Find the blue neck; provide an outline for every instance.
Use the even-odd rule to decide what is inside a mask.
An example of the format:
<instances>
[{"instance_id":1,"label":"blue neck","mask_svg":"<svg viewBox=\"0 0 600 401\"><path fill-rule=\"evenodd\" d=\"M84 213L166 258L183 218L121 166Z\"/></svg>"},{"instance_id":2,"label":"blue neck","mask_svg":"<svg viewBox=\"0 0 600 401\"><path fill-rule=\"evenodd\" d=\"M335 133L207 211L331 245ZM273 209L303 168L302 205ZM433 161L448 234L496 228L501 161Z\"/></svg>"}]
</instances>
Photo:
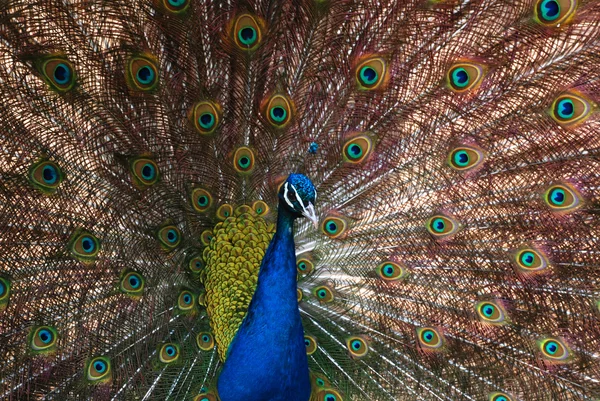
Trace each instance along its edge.
<instances>
[{"instance_id":1,"label":"blue neck","mask_svg":"<svg viewBox=\"0 0 600 401\"><path fill-rule=\"evenodd\" d=\"M310 396L310 383L303 329L297 303L297 276L293 228L294 216L280 203L278 212L277 229L261 263L257 286L247 314L229 348L228 355L218 381L219 395L222 401L307 401Z\"/></svg>"}]
</instances>

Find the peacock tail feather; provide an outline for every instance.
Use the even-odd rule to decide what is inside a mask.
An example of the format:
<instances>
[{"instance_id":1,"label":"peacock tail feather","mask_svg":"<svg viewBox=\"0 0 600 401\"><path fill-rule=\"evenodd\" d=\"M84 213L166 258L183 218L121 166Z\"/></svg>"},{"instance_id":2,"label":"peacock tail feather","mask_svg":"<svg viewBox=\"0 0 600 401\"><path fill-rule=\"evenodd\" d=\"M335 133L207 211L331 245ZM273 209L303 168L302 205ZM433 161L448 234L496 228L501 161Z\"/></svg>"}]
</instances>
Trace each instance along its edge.
<instances>
[{"instance_id":1,"label":"peacock tail feather","mask_svg":"<svg viewBox=\"0 0 600 401\"><path fill-rule=\"evenodd\" d=\"M193 0L3 0L0 7L0 399L13 400L339 401L352 400L600 400L600 205L600 96L600 3L590 0L298 0L289 2L266 0L215 1ZM315 194L289 181L299 172L314 184ZM301 215L315 205L318 227ZM291 338L278 341L276 335L289 329Z\"/></svg>"}]
</instances>

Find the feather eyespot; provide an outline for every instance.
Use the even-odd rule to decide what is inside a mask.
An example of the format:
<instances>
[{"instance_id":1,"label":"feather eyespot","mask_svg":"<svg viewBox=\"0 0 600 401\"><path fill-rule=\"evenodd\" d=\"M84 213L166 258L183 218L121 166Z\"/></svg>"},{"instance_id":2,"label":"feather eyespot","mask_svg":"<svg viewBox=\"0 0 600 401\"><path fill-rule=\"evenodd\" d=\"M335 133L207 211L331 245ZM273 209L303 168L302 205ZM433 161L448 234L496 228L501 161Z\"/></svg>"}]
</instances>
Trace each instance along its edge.
<instances>
[{"instance_id":1,"label":"feather eyespot","mask_svg":"<svg viewBox=\"0 0 600 401\"><path fill-rule=\"evenodd\" d=\"M77 230L72 236L69 245L70 253L76 258L82 262L87 263L92 263L96 258L100 249L100 242L94 235L82 230Z\"/></svg>"},{"instance_id":2,"label":"feather eyespot","mask_svg":"<svg viewBox=\"0 0 600 401\"><path fill-rule=\"evenodd\" d=\"M75 86L76 76L72 63L65 58L60 56L50 57L46 59L39 65L39 69L42 74L44 80L50 87L52 89L60 93L64 93L70 90Z\"/></svg>"},{"instance_id":3,"label":"feather eyespot","mask_svg":"<svg viewBox=\"0 0 600 401\"><path fill-rule=\"evenodd\" d=\"M31 184L42 192L46 194L54 193L62 181L63 179L63 173L56 163L47 160L43 160L36 163L29 168L28 178Z\"/></svg>"},{"instance_id":4,"label":"feather eyespot","mask_svg":"<svg viewBox=\"0 0 600 401\"><path fill-rule=\"evenodd\" d=\"M197 396L192 400L194 401L217 401L217 399L214 394L204 393L206 394L201 394Z\"/></svg>"},{"instance_id":5,"label":"feather eyespot","mask_svg":"<svg viewBox=\"0 0 600 401\"><path fill-rule=\"evenodd\" d=\"M128 61L126 78L127 76L127 83L132 90L136 90L148 92L155 90L158 85L158 69L156 59L150 55L142 55L133 57Z\"/></svg>"},{"instance_id":6,"label":"feather eyespot","mask_svg":"<svg viewBox=\"0 0 600 401\"><path fill-rule=\"evenodd\" d=\"M100 356L94 358L89 361L86 371L87 381L98 384L99 383L104 383L110 381L112 373L111 370L111 363L109 358Z\"/></svg>"},{"instance_id":7,"label":"feather eyespot","mask_svg":"<svg viewBox=\"0 0 600 401\"><path fill-rule=\"evenodd\" d=\"M481 301L476 304L476 310L479 317L481 321L487 323L492 324L499 325L504 323L506 318L506 313L503 307L498 303L494 301L490 300L488 301Z\"/></svg>"},{"instance_id":8,"label":"feather eyespot","mask_svg":"<svg viewBox=\"0 0 600 401\"><path fill-rule=\"evenodd\" d=\"M11 292L11 281L6 278L2 277L0 277L0 311L4 310L7 307L9 300Z\"/></svg>"},{"instance_id":9,"label":"feather eyespot","mask_svg":"<svg viewBox=\"0 0 600 401\"><path fill-rule=\"evenodd\" d=\"M303 297L303 293L301 289L297 288L297 301L298 303L302 301Z\"/></svg>"},{"instance_id":10,"label":"feather eyespot","mask_svg":"<svg viewBox=\"0 0 600 401\"><path fill-rule=\"evenodd\" d=\"M355 75L356 73L356 79L359 89L364 90L374 90L383 87L387 81L388 78L387 63L382 57L375 56L364 59L356 68Z\"/></svg>"},{"instance_id":11,"label":"feather eyespot","mask_svg":"<svg viewBox=\"0 0 600 401\"><path fill-rule=\"evenodd\" d=\"M564 23L573 17L577 6L576 0L537 0L534 10L534 17L537 22L543 25L550 26L555 26Z\"/></svg>"},{"instance_id":12,"label":"feather eyespot","mask_svg":"<svg viewBox=\"0 0 600 401\"><path fill-rule=\"evenodd\" d=\"M272 96L266 101L262 107L266 120L275 128L280 129L285 128L291 121L294 115L294 105L291 99L287 96L277 94Z\"/></svg>"},{"instance_id":13,"label":"feather eyespot","mask_svg":"<svg viewBox=\"0 0 600 401\"><path fill-rule=\"evenodd\" d=\"M307 257L302 257L297 260L297 269L300 274L304 276L308 275L309 274L313 271L314 267L314 265L312 261Z\"/></svg>"},{"instance_id":14,"label":"feather eyespot","mask_svg":"<svg viewBox=\"0 0 600 401\"><path fill-rule=\"evenodd\" d=\"M491 393L488 398L489 400L490 401L514 401L514 399L509 395L505 393L497 392L493 392L495 393Z\"/></svg>"},{"instance_id":15,"label":"feather eyespot","mask_svg":"<svg viewBox=\"0 0 600 401\"><path fill-rule=\"evenodd\" d=\"M557 97L552 104L550 114L553 119L560 125L564 127L573 127L585 121L590 116L593 107L591 102L588 98L577 92L571 92L569 93L565 93Z\"/></svg>"},{"instance_id":16,"label":"feather eyespot","mask_svg":"<svg viewBox=\"0 0 600 401\"><path fill-rule=\"evenodd\" d=\"M544 195L544 199L546 203L553 211L564 212L572 211L579 207L581 203L580 201L580 197L576 190L570 186L561 184L556 184L547 189Z\"/></svg>"},{"instance_id":17,"label":"feather eyespot","mask_svg":"<svg viewBox=\"0 0 600 401\"><path fill-rule=\"evenodd\" d=\"M449 69L446 77L449 88L456 93L462 93L476 89L481 84L485 72L484 67L472 62L460 62L455 64Z\"/></svg>"},{"instance_id":18,"label":"feather eyespot","mask_svg":"<svg viewBox=\"0 0 600 401\"><path fill-rule=\"evenodd\" d=\"M428 350L436 350L440 349L443 345L444 341L443 337L437 329L430 327L424 327L422 328L418 328L416 329L419 342L421 346Z\"/></svg>"},{"instance_id":19,"label":"feather eyespot","mask_svg":"<svg viewBox=\"0 0 600 401\"><path fill-rule=\"evenodd\" d=\"M252 205L252 208L256 214L260 216L264 216L268 214L270 210L269 206L263 201L257 200L259 201L255 201Z\"/></svg>"},{"instance_id":20,"label":"feather eyespot","mask_svg":"<svg viewBox=\"0 0 600 401\"><path fill-rule=\"evenodd\" d=\"M178 345L174 343L166 343L160 348L159 355L159 360L166 364L174 363L179 359L180 355L180 349Z\"/></svg>"},{"instance_id":21,"label":"feather eyespot","mask_svg":"<svg viewBox=\"0 0 600 401\"><path fill-rule=\"evenodd\" d=\"M457 222L450 218L443 215L439 214L431 217L427 222L426 226L428 231L436 238L440 239L449 237L455 234L458 230L459 226Z\"/></svg>"},{"instance_id":22,"label":"feather eyespot","mask_svg":"<svg viewBox=\"0 0 600 401\"><path fill-rule=\"evenodd\" d=\"M221 221L225 220L233 215L233 207L229 204L222 204L217 210L216 214L216 218Z\"/></svg>"},{"instance_id":23,"label":"feather eyespot","mask_svg":"<svg viewBox=\"0 0 600 401\"><path fill-rule=\"evenodd\" d=\"M233 166L236 171L241 174L247 174L251 173L254 168L255 159L253 151L247 147L241 147L236 150L234 155L233 162Z\"/></svg>"},{"instance_id":24,"label":"feather eyespot","mask_svg":"<svg viewBox=\"0 0 600 401\"><path fill-rule=\"evenodd\" d=\"M189 117L195 129L202 135L210 135L214 133L220 123L221 117L221 107L216 103L208 101L204 101L202 102L196 103L189 114Z\"/></svg>"},{"instance_id":25,"label":"feather eyespot","mask_svg":"<svg viewBox=\"0 0 600 401\"><path fill-rule=\"evenodd\" d=\"M191 195L191 200L192 206L196 212L203 213L207 211L212 207L213 203L213 198L211 194L207 190L200 188L193 188Z\"/></svg>"},{"instance_id":26,"label":"feather eyespot","mask_svg":"<svg viewBox=\"0 0 600 401\"><path fill-rule=\"evenodd\" d=\"M344 400L340 393L338 391L329 388L318 392L315 398L319 401L342 401Z\"/></svg>"},{"instance_id":27,"label":"feather eyespot","mask_svg":"<svg viewBox=\"0 0 600 401\"><path fill-rule=\"evenodd\" d=\"M386 281L396 281L406 277L407 273L405 269L397 263L390 261L386 261L377 266L376 271L380 278Z\"/></svg>"},{"instance_id":28,"label":"feather eyespot","mask_svg":"<svg viewBox=\"0 0 600 401\"><path fill-rule=\"evenodd\" d=\"M318 373L311 372L311 379L313 386L313 387L317 387L318 389L322 389L329 388L331 385L330 381L324 376Z\"/></svg>"},{"instance_id":29,"label":"feather eyespot","mask_svg":"<svg viewBox=\"0 0 600 401\"><path fill-rule=\"evenodd\" d=\"M191 311L195 308L196 304L195 296L192 292L187 290L184 290L180 292L177 305L180 311L185 312Z\"/></svg>"},{"instance_id":30,"label":"feather eyespot","mask_svg":"<svg viewBox=\"0 0 600 401\"><path fill-rule=\"evenodd\" d=\"M142 295L144 290L145 282L144 278L138 272L132 271L126 271L122 276L120 283L120 291L126 294L134 297Z\"/></svg>"},{"instance_id":31,"label":"feather eyespot","mask_svg":"<svg viewBox=\"0 0 600 401\"><path fill-rule=\"evenodd\" d=\"M235 21L233 29L233 39L235 43L241 50L248 51L252 51L258 48L262 40L263 29L262 27L263 23L259 18L248 14L241 14Z\"/></svg>"},{"instance_id":32,"label":"feather eyespot","mask_svg":"<svg viewBox=\"0 0 600 401\"><path fill-rule=\"evenodd\" d=\"M367 355L368 351L369 351L369 347L366 341L362 337L354 336L356 337L351 337L346 340L346 345L351 357L356 358L361 358Z\"/></svg>"},{"instance_id":33,"label":"feather eyespot","mask_svg":"<svg viewBox=\"0 0 600 401\"><path fill-rule=\"evenodd\" d=\"M190 259L188 263L188 267L191 272L193 273L197 273L201 272L204 267L204 263L202 257L199 255L195 255L190 258Z\"/></svg>"},{"instance_id":34,"label":"feather eyespot","mask_svg":"<svg viewBox=\"0 0 600 401\"><path fill-rule=\"evenodd\" d=\"M464 171L471 170L478 166L483 160L483 152L477 149L470 147L465 146L461 146L456 148L451 151L448 157L448 164L454 169L460 171Z\"/></svg>"},{"instance_id":35,"label":"feather eyespot","mask_svg":"<svg viewBox=\"0 0 600 401\"><path fill-rule=\"evenodd\" d=\"M304 338L305 345L306 347L306 351L307 355L311 355L315 353L316 352L318 348L317 341L315 337L309 335L305 335Z\"/></svg>"},{"instance_id":36,"label":"feather eyespot","mask_svg":"<svg viewBox=\"0 0 600 401\"><path fill-rule=\"evenodd\" d=\"M541 352L542 357L546 360L553 362L559 363L566 362L571 356L570 352L568 348L561 339L553 337L538 340L538 346Z\"/></svg>"},{"instance_id":37,"label":"feather eyespot","mask_svg":"<svg viewBox=\"0 0 600 401\"><path fill-rule=\"evenodd\" d=\"M163 0L163 4L164 8L174 14L181 14L185 12L188 8L190 4L190 0Z\"/></svg>"},{"instance_id":38,"label":"feather eyespot","mask_svg":"<svg viewBox=\"0 0 600 401\"><path fill-rule=\"evenodd\" d=\"M373 143L372 134L368 133L364 133L362 134L355 135L345 142L343 146L343 153L344 161L354 164L358 164L364 161L369 157L372 152L373 148Z\"/></svg>"},{"instance_id":39,"label":"feather eyespot","mask_svg":"<svg viewBox=\"0 0 600 401\"><path fill-rule=\"evenodd\" d=\"M57 343L58 337L56 330L52 327L48 326L40 326L35 328L31 331L30 338L29 342L31 350L37 353L44 353L53 351L55 348Z\"/></svg>"},{"instance_id":40,"label":"feather eyespot","mask_svg":"<svg viewBox=\"0 0 600 401\"><path fill-rule=\"evenodd\" d=\"M339 217L333 216L329 216L322 221L321 227L321 231L330 238L335 239L339 239L343 237L346 232L348 225L345 219Z\"/></svg>"},{"instance_id":41,"label":"feather eyespot","mask_svg":"<svg viewBox=\"0 0 600 401\"><path fill-rule=\"evenodd\" d=\"M313 293L321 303L328 303L334 300L334 295L332 290L329 286L325 285L321 285L313 289Z\"/></svg>"},{"instance_id":42,"label":"feather eyespot","mask_svg":"<svg viewBox=\"0 0 600 401\"><path fill-rule=\"evenodd\" d=\"M199 348L200 349L204 351L209 351L213 349L215 344L214 339L212 334L208 332L200 332L196 337L196 341Z\"/></svg>"},{"instance_id":43,"label":"feather eyespot","mask_svg":"<svg viewBox=\"0 0 600 401\"><path fill-rule=\"evenodd\" d=\"M181 240L181 232L176 226L172 225L166 225L158 230L157 237L162 247L166 250L171 250L177 247Z\"/></svg>"},{"instance_id":44,"label":"feather eyespot","mask_svg":"<svg viewBox=\"0 0 600 401\"><path fill-rule=\"evenodd\" d=\"M538 272L544 270L548 266L548 262L546 257L540 251L530 248L526 248L518 251L515 256L516 265L519 270L525 273L529 273Z\"/></svg>"},{"instance_id":45,"label":"feather eyespot","mask_svg":"<svg viewBox=\"0 0 600 401\"><path fill-rule=\"evenodd\" d=\"M201 233L200 240L203 246L209 246L211 241L213 238L213 234L212 230L208 229L206 230L205 230Z\"/></svg>"},{"instance_id":46,"label":"feather eyespot","mask_svg":"<svg viewBox=\"0 0 600 401\"><path fill-rule=\"evenodd\" d=\"M150 159L145 157L133 159L130 163L130 168L132 181L136 187L142 189L151 186L157 182L159 177L159 172L158 167L154 161Z\"/></svg>"}]
</instances>

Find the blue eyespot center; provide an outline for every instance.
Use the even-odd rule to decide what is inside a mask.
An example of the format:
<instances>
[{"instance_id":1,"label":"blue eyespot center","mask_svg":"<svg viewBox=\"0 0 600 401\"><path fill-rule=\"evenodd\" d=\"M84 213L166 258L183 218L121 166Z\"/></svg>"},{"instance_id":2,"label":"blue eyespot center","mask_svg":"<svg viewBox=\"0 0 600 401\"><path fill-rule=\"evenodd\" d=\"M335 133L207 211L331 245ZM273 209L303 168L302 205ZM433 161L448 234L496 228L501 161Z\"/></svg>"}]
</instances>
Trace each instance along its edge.
<instances>
[{"instance_id":1,"label":"blue eyespot center","mask_svg":"<svg viewBox=\"0 0 600 401\"><path fill-rule=\"evenodd\" d=\"M176 351L174 347L172 346L168 346L167 348L166 346L166 351L167 355L171 356L175 355Z\"/></svg>"},{"instance_id":2,"label":"blue eyespot center","mask_svg":"<svg viewBox=\"0 0 600 401\"><path fill-rule=\"evenodd\" d=\"M60 63L55 67L54 72L54 78L57 83L61 85L64 85L68 83L70 79L71 75L70 69L66 64L62 63Z\"/></svg>"},{"instance_id":3,"label":"blue eyespot center","mask_svg":"<svg viewBox=\"0 0 600 401\"><path fill-rule=\"evenodd\" d=\"M354 350L360 350L362 347L362 343L360 341L356 340L354 340L351 345Z\"/></svg>"},{"instance_id":4,"label":"blue eyespot center","mask_svg":"<svg viewBox=\"0 0 600 401\"><path fill-rule=\"evenodd\" d=\"M562 189L558 188L551 190L551 195L550 197L552 201L555 205L560 205L564 204L566 198L565 195L565 191Z\"/></svg>"},{"instance_id":5,"label":"blue eyespot center","mask_svg":"<svg viewBox=\"0 0 600 401\"><path fill-rule=\"evenodd\" d=\"M322 289L318 291L317 295L321 298L325 298L327 295L327 294L326 290Z\"/></svg>"},{"instance_id":6,"label":"blue eyespot center","mask_svg":"<svg viewBox=\"0 0 600 401\"><path fill-rule=\"evenodd\" d=\"M383 272L385 276L390 277L394 274L395 270L393 265L389 264L385 264L387 265L384 265Z\"/></svg>"},{"instance_id":7,"label":"blue eyespot center","mask_svg":"<svg viewBox=\"0 0 600 401\"><path fill-rule=\"evenodd\" d=\"M83 238L81 242L83 250L87 253L89 253L93 252L95 248L95 244L92 238L86 236L86 237Z\"/></svg>"},{"instance_id":8,"label":"blue eyespot center","mask_svg":"<svg viewBox=\"0 0 600 401\"><path fill-rule=\"evenodd\" d=\"M554 21L559 17L560 13L560 3L556 0L545 0L540 4L541 14L542 18L547 21Z\"/></svg>"},{"instance_id":9,"label":"blue eyespot center","mask_svg":"<svg viewBox=\"0 0 600 401\"><path fill-rule=\"evenodd\" d=\"M201 206L206 206L208 203L208 197L206 196L200 196L198 199L198 204Z\"/></svg>"},{"instance_id":10,"label":"blue eyespot center","mask_svg":"<svg viewBox=\"0 0 600 401\"><path fill-rule=\"evenodd\" d=\"M240 158L238 162L241 168L247 168L250 164L250 160L248 157L244 156Z\"/></svg>"},{"instance_id":11,"label":"blue eyespot center","mask_svg":"<svg viewBox=\"0 0 600 401\"><path fill-rule=\"evenodd\" d=\"M497 396L499 397L496 397L494 401L508 401L506 397L502 396Z\"/></svg>"},{"instance_id":12,"label":"blue eyespot center","mask_svg":"<svg viewBox=\"0 0 600 401\"><path fill-rule=\"evenodd\" d=\"M439 233L442 233L445 229L446 225L443 219L439 218L437 218L432 222L432 226L433 230Z\"/></svg>"},{"instance_id":13,"label":"blue eyespot center","mask_svg":"<svg viewBox=\"0 0 600 401\"><path fill-rule=\"evenodd\" d=\"M337 224L334 222L330 222L327 224L327 228L328 232L333 233L335 233L337 230Z\"/></svg>"},{"instance_id":14,"label":"blue eyespot center","mask_svg":"<svg viewBox=\"0 0 600 401\"><path fill-rule=\"evenodd\" d=\"M309 148L308 152L311 154L316 154L317 151L319 146L316 142L311 142L309 146Z\"/></svg>"},{"instance_id":15,"label":"blue eyespot center","mask_svg":"<svg viewBox=\"0 0 600 401\"><path fill-rule=\"evenodd\" d=\"M147 66L143 66L138 70L137 75L137 79L138 79L140 83L147 85L153 82L155 78L155 74L153 69L151 67Z\"/></svg>"},{"instance_id":16,"label":"blue eyespot center","mask_svg":"<svg viewBox=\"0 0 600 401\"><path fill-rule=\"evenodd\" d=\"M203 113L199 118L199 122L201 127L206 129L210 129L214 124L215 119L213 115L210 113Z\"/></svg>"},{"instance_id":17,"label":"blue eyespot center","mask_svg":"<svg viewBox=\"0 0 600 401\"><path fill-rule=\"evenodd\" d=\"M202 265L198 260L195 264L195 266L198 270L199 269L203 266Z\"/></svg>"},{"instance_id":18,"label":"blue eyespot center","mask_svg":"<svg viewBox=\"0 0 600 401\"><path fill-rule=\"evenodd\" d=\"M238 37L241 43L248 46L252 45L257 39L257 34L255 29L251 27L245 27L241 29L240 29L238 33Z\"/></svg>"},{"instance_id":19,"label":"blue eyespot center","mask_svg":"<svg viewBox=\"0 0 600 401\"><path fill-rule=\"evenodd\" d=\"M548 341L545 345L545 349L548 354L553 355L558 351L558 344L554 341Z\"/></svg>"},{"instance_id":20,"label":"blue eyespot center","mask_svg":"<svg viewBox=\"0 0 600 401\"><path fill-rule=\"evenodd\" d=\"M135 289L139 287L141 283L141 280L137 277L133 275L131 277L130 275L129 282L130 286Z\"/></svg>"},{"instance_id":21,"label":"blue eyespot center","mask_svg":"<svg viewBox=\"0 0 600 401\"><path fill-rule=\"evenodd\" d=\"M455 164L461 167L467 166L469 162L469 156L467 152L463 150L456 152L454 156L454 160Z\"/></svg>"},{"instance_id":22,"label":"blue eyespot center","mask_svg":"<svg viewBox=\"0 0 600 401\"><path fill-rule=\"evenodd\" d=\"M455 69L454 69L452 73L452 81L455 86L459 88L463 88L467 86L469 83L469 77L468 73L465 68L460 67Z\"/></svg>"},{"instance_id":23,"label":"blue eyespot center","mask_svg":"<svg viewBox=\"0 0 600 401\"><path fill-rule=\"evenodd\" d=\"M317 385L321 387L325 386L325 384L324 380L323 380L319 378L317 378L316 381Z\"/></svg>"},{"instance_id":24,"label":"blue eyespot center","mask_svg":"<svg viewBox=\"0 0 600 401\"><path fill-rule=\"evenodd\" d=\"M298 266L301 271L302 269L302 271L306 270L306 264L303 262L301 262Z\"/></svg>"},{"instance_id":25,"label":"blue eyespot center","mask_svg":"<svg viewBox=\"0 0 600 401\"><path fill-rule=\"evenodd\" d=\"M207 335L203 335L202 337L202 341L206 343L210 341L210 337Z\"/></svg>"},{"instance_id":26,"label":"blue eyespot center","mask_svg":"<svg viewBox=\"0 0 600 401\"><path fill-rule=\"evenodd\" d=\"M142 177L146 180L151 180L155 178L155 169L153 165L149 163L146 163L142 168Z\"/></svg>"},{"instance_id":27,"label":"blue eyespot center","mask_svg":"<svg viewBox=\"0 0 600 401\"><path fill-rule=\"evenodd\" d=\"M337 401L337 397L335 395L331 394L327 394L325 397L325 401Z\"/></svg>"},{"instance_id":28,"label":"blue eyespot center","mask_svg":"<svg viewBox=\"0 0 600 401\"><path fill-rule=\"evenodd\" d=\"M486 317L490 317L492 316L494 312L494 308L492 305L486 304L482 309L483 312Z\"/></svg>"},{"instance_id":29,"label":"blue eyespot center","mask_svg":"<svg viewBox=\"0 0 600 401\"><path fill-rule=\"evenodd\" d=\"M373 84L377 81L378 77L378 73L377 72L374 68L367 66L364 67L360 69L360 77L364 84L368 85L372 85Z\"/></svg>"},{"instance_id":30,"label":"blue eyespot center","mask_svg":"<svg viewBox=\"0 0 600 401\"><path fill-rule=\"evenodd\" d=\"M168 0L170 5L171 5L175 7L179 7L185 4L186 0Z\"/></svg>"},{"instance_id":31,"label":"blue eyespot center","mask_svg":"<svg viewBox=\"0 0 600 401\"><path fill-rule=\"evenodd\" d=\"M307 346L307 347L311 345L311 343L309 339L305 339L304 342L305 342L305 346Z\"/></svg>"},{"instance_id":32,"label":"blue eyespot center","mask_svg":"<svg viewBox=\"0 0 600 401\"><path fill-rule=\"evenodd\" d=\"M521 261L525 266L529 266L528 267L533 265L535 259L535 255L531 252L524 252L521 257Z\"/></svg>"},{"instance_id":33,"label":"blue eyespot center","mask_svg":"<svg viewBox=\"0 0 600 401\"><path fill-rule=\"evenodd\" d=\"M101 361L96 361L94 364L94 369L99 373L103 373L105 372L107 368L106 363L105 363Z\"/></svg>"},{"instance_id":34,"label":"blue eyespot center","mask_svg":"<svg viewBox=\"0 0 600 401\"><path fill-rule=\"evenodd\" d=\"M355 159L360 157L363 153L362 149L359 145L355 144L351 144L348 149L349 151L350 156Z\"/></svg>"},{"instance_id":35,"label":"blue eyespot center","mask_svg":"<svg viewBox=\"0 0 600 401\"><path fill-rule=\"evenodd\" d=\"M52 333L48 330L47 329L43 329L42 331L41 329L38 335L41 341L45 344L47 344L51 342L53 337Z\"/></svg>"},{"instance_id":36,"label":"blue eyespot center","mask_svg":"<svg viewBox=\"0 0 600 401\"><path fill-rule=\"evenodd\" d=\"M283 107L279 106L274 106L276 107L271 108L270 113L272 120L279 123L284 121L285 120L287 116L287 112Z\"/></svg>"},{"instance_id":37,"label":"blue eyespot center","mask_svg":"<svg viewBox=\"0 0 600 401\"><path fill-rule=\"evenodd\" d=\"M573 117L575 112L575 107L574 102L570 99L563 99L558 102L558 117L562 119L568 119Z\"/></svg>"},{"instance_id":38,"label":"blue eyespot center","mask_svg":"<svg viewBox=\"0 0 600 401\"><path fill-rule=\"evenodd\" d=\"M43 167L42 176L44 180L44 182L51 185L52 184L56 183L56 182L58 178L58 174L56 170L53 166L49 165L47 165Z\"/></svg>"},{"instance_id":39,"label":"blue eyespot center","mask_svg":"<svg viewBox=\"0 0 600 401\"><path fill-rule=\"evenodd\" d=\"M427 330L423 333L423 337L424 341L428 343L432 341L433 340L435 335L434 335L433 331L429 330Z\"/></svg>"},{"instance_id":40,"label":"blue eyespot center","mask_svg":"<svg viewBox=\"0 0 600 401\"><path fill-rule=\"evenodd\" d=\"M183 298L184 303L189 305L192 301L192 297L189 294L185 294Z\"/></svg>"},{"instance_id":41,"label":"blue eyespot center","mask_svg":"<svg viewBox=\"0 0 600 401\"><path fill-rule=\"evenodd\" d=\"M5 284L1 281L0 282L0 297L1 297L5 294L6 290L6 288Z\"/></svg>"}]
</instances>

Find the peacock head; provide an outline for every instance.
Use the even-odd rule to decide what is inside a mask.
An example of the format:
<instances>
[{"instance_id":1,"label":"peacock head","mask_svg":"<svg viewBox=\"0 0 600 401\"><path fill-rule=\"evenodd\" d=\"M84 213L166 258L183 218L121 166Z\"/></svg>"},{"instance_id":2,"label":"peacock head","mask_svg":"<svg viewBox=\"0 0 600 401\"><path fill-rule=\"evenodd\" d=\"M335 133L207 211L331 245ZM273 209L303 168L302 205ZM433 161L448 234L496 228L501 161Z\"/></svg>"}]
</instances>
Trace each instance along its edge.
<instances>
[{"instance_id":1,"label":"peacock head","mask_svg":"<svg viewBox=\"0 0 600 401\"><path fill-rule=\"evenodd\" d=\"M316 190L309 178L301 174L290 174L286 180L281 186L279 193L280 203L296 217L304 216L311 220L316 227L318 227L318 220L315 212Z\"/></svg>"}]
</instances>

